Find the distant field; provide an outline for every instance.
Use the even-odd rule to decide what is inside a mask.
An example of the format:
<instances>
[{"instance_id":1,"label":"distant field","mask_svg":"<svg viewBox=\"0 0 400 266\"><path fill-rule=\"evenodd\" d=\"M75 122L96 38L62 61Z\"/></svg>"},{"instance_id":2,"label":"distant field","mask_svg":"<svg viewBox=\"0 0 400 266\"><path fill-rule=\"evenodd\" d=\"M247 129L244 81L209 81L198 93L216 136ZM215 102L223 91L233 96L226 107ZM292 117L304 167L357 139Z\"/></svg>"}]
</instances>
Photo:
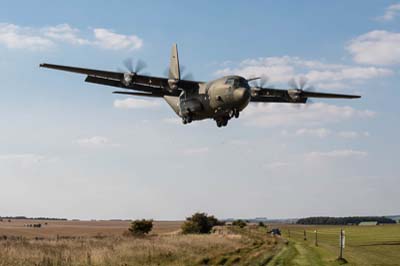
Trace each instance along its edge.
<instances>
[{"instance_id":1,"label":"distant field","mask_svg":"<svg viewBox=\"0 0 400 266\"><path fill-rule=\"evenodd\" d=\"M21 236L27 238L43 237L46 238L54 238L58 236L67 236L74 237L81 236L86 237L103 235L104 236L122 236L123 232L128 229L130 222L128 221L64 221L30 220L20 219L10 221L9 223L7 219L0 223L0 236L4 235L7 236ZM167 233L179 230L179 229L183 221L155 221L153 225L153 234ZM41 228L26 227L29 224L38 224L38 223L42 224Z\"/></svg>"},{"instance_id":2,"label":"distant field","mask_svg":"<svg viewBox=\"0 0 400 266\"><path fill-rule=\"evenodd\" d=\"M280 256L279 265L337 265L336 259L339 254L339 234L341 227L345 232L345 241L344 258L348 261L348 265L400 265L400 224L395 225L363 226L316 226L292 225L276 226L282 228L283 237L289 240L289 245L285 249ZM315 246L315 230L317 230L317 242L318 246ZM307 240L304 240L304 229L306 233Z\"/></svg>"}]
</instances>

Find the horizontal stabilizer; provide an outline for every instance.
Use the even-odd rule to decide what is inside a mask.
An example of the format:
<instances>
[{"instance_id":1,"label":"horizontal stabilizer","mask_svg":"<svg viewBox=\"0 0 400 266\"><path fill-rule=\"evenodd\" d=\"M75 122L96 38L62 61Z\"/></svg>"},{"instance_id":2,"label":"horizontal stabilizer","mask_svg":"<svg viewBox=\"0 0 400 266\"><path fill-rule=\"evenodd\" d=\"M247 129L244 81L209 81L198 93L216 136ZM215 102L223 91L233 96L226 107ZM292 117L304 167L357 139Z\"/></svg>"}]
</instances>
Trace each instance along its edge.
<instances>
[{"instance_id":1,"label":"horizontal stabilizer","mask_svg":"<svg viewBox=\"0 0 400 266\"><path fill-rule=\"evenodd\" d=\"M161 97L164 95L158 94L147 93L135 92L119 91L114 91L113 94L117 94L130 95L137 96L154 97Z\"/></svg>"}]
</instances>

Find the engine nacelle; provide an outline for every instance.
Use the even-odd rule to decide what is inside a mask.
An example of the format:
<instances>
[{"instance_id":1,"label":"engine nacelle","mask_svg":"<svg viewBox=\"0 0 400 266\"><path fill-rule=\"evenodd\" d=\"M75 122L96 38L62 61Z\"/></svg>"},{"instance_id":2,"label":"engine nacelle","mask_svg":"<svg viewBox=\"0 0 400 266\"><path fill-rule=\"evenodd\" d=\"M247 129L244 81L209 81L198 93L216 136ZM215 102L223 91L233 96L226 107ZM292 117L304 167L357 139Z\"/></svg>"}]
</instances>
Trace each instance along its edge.
<instances>
[{"instance_id":1,"label":"engine nacelle","mask_svg":"<svg viewBox=\"0 0 400 266\"><path fill-rule=\"evenodd\" d=\"M295 102L299 101L301 99L301 95L302 91L298 89L290 89L289 91L288 89L288 94L291 99Z\"/></svg>"},{"instance_id":2,"label":"engine nacelle","mask_svg":"<svg viewBox=\"0 0 400 266\"><path fill-rule=\"evenodd\" d=\"M135 73L133 73L127 72L129 73L124 73L123 79L122 82L125 86L130 86L132 84L133 78L135 75Z\"/></svg>"},{"instance_id":3,"label":"engine nacelle","mask_svg":"<svg viewBox=\"0 0 400 266\"><path fill-rule=\"evenodd\" d=\"M168 79L168 84L171 90L175 90L178 89L178 80L174 79Z\"/></svg>"}]
</instances>

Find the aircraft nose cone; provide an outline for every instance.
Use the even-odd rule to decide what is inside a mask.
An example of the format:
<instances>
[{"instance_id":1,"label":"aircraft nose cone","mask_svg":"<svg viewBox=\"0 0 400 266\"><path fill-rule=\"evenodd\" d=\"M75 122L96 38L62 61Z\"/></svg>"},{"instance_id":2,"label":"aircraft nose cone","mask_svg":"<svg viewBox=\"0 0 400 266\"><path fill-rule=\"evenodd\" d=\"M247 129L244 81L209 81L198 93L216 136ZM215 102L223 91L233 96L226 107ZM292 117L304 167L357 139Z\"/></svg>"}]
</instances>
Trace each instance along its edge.
<instances>
[{"instance_id":1,"label":"aircraft nose cone","mask_svg":"<svg viewBox=\"0 0 400 266\"><path fill-rule=\"evenodd\" d=\"M247 101L250 95L247 89L242 87L234 90L234 96L233 94L235 101L239 102L246 101Z\"/></svg>"}]
</instances>

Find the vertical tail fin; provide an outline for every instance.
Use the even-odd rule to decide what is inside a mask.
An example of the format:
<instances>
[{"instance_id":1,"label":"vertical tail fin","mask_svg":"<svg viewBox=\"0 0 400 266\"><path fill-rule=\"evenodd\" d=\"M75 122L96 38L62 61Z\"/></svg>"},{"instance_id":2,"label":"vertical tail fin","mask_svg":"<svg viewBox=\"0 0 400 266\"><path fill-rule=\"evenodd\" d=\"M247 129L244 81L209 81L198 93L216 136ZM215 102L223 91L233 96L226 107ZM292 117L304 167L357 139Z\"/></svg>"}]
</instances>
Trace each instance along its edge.
<instances>
[{"instance_id":1,"label":"vertical tail fin","mask_svg":"<svg viewBox=\"0 0 400 266\"><path fill-rule=\"evenodd\" d=\"M178 55L177 44L174 44L172 47L170 60L169 75L169 79L181 80L180 79L180 73L179 60Z\"/></svg>"}]
</instances>

